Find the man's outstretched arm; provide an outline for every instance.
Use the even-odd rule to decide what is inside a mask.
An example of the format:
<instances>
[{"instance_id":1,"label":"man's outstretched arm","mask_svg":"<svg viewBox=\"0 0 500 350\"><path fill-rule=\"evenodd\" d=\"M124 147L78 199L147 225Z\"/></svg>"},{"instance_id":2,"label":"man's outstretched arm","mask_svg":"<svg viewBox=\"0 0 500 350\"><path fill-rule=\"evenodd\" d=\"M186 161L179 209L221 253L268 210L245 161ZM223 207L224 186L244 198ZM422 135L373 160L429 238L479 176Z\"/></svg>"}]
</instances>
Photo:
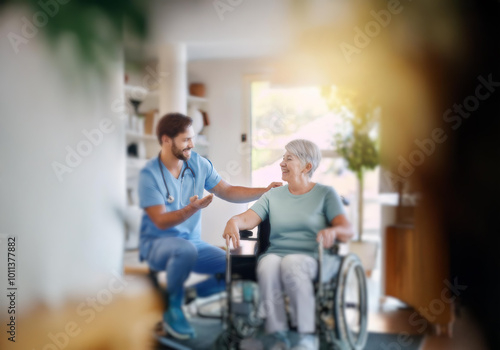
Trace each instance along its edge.
<instances>
[{"instance_id":1,"label":"man's outstretched arm","mask_svg":"<svg viewBox=\"0 0 500 350\"><path fill-rule=\"evenodd\" d=\"M212 193L200 199L196 196L190 198L190 203L185 207L175 211L167 212L165 205L158 205L152 206L145 208L146 213L157 227L162 230L175 226L185 221L199 210L205 208L212 202L213 197Z\"/></svg>"},{"instance_id":2,"label":"man's outstretched arm","mask_svg":"<svg viewBox=\"0 0 500 350\"><path fill-rule=\"evenodd\" d=\"M282 186L282 182L273 182L267 187L258 188L254 188L239 186L233 186L229 184L224 180L221 180L216 186L208 191L214 194L218 197L227 201L235 203L240 203L249 202L258 199L262 194L266 192L272 188Z\"/></svg>"}]
</instances>

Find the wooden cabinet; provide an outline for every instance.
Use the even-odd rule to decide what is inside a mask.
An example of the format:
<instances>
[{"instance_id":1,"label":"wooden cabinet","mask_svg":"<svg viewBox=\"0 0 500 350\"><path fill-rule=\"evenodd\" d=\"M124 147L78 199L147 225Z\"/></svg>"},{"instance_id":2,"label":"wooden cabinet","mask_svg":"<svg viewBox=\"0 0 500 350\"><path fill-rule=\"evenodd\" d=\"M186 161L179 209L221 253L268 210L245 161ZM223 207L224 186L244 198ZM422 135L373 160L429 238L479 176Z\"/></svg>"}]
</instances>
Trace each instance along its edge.
<instances>
[{"instance_id":1,"label":"wooden cabinet","mask_svg":"<svg viewBox=\"0 0 500 350\"><path fill-rule=\"evenodd\" d=\"M399 299L414 308L419 314L436 327L438 332L447 332L452 318L449 286L448 251L447 244L443 237L436 233L424 222L421 228L410 225L394 225L386 227L385 246L385 294ZM416 322L414 317L412 322Z\"/></svg>"},{"instance_id":2,"label":"wooden cabinet","mask_svg":"<svg viewBox=\"0 0 500 350\"><path fill-rule=\"evenodd\" d=\"M409 304L414 297L416 287L414 274L415 270L414 261L415 259L413 247L414 247L413 237L415 233L414 228L406 226L389 226L386 231L386 283L385 290L387 295L393 296Z\"/></svg>"}]
</instances>

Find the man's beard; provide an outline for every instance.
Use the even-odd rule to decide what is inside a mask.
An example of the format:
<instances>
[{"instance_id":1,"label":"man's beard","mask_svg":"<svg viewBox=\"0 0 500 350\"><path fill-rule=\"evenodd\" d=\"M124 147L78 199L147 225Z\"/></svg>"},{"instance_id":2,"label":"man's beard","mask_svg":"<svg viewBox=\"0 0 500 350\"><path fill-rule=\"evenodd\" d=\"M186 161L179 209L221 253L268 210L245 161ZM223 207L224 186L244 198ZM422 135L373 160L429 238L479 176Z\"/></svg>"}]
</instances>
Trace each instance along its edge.
<instances>
[{"instance_id":1,"label":"man's beard","mask_svg":"<svg viewBox=\"0 0 500 350\"><path fill-rule=\"evenodd\" d=\"M184 150L188 150L191 148L187 148L183 150L182 150L179 148L174 144L172 144L171 150L174 156L180 160L185 161L186 161L191 157L189 156L185 156L183 153Z\"/></svg>"}]
</instances>

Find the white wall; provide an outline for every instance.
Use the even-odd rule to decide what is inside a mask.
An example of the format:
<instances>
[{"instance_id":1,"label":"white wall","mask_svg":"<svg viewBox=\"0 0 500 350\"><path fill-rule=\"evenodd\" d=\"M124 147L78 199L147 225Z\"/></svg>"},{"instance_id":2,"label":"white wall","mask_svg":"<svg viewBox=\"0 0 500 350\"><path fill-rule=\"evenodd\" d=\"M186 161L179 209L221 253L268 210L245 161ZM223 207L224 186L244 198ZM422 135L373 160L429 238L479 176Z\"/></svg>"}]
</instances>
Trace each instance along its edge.
<instances>
[{"instance_id":1,"label":"white wall","mask_svg":"<svg viewBox=\"0 0 500 350\"><path fill-rule=\"evenodd\" d=\"M247 107L250 107L245 103L244 86L244 76L271 73L271 60L259 59L236 59L232 60L196 61L188 63L188 76L189 82L200 82L205 84L209 102L207 110L210 118L211 125L202 132L208 136L210 144L209 157L218 171L230 184L249 186L251 179L251 168L249 152L245 150L250 144L250 127ZM216 198L208 208L204 209L202 216L202 238L212 244L223 245L222 235L225 224L230 217L245 211L248 205L229 203ZM240 142L241 133L247 133L248 139L246 145ZM281 179L269 179L270 183Z\"/></svg>"},{"instance_id":2,"label":"white wall","mask_svg":"<svg viewBox=\"0 0 500 350\"><path fill-rule=\"evenodd\" d=\"M299 37L304 29L322 27L335 22L341 22L352 16L353 3L346 1L310 0L306 2L283 0L253 0L209 1L155 0L150 3L150 27L153 34L152 39L157 45L172 42L183 42L188 44L188 55L190 59L238 58L263 57L276 54L287 48Z\"/></svg>"},{"instance_id":3,"label":"white wall","mask_svg":"<svg viewBox=\"0 0 500 350\"><path fill-rule=\"evenodd\" d=\"M7 236L17 236L16 260L18 295L18 313L38 301L56 305L78 294L90 295L113 277L112 272L121 272L124 234L122 215L125 201L125 151L123 122L113 110L113 102L122 95L123 68L120 58L104 67L107 75L102 77L81 71L76 52L70 41L63 42L56 51L44 41L42 32L21 45L17 54L7 39L0 42L0 116L0 257L2 261L0 272L0 290L6 291ZM102 137L79 162L75 158L75 168L66 163L68 147L74 150L87 139L83 132L98 128L105 119L110 123ZM0 36L5 38L9 32L20 33L20 18L25 14L13 11L2 12ZM66 166L70 172L61 174L59 179L53 168L54 161Z\"/></svg>"},{"instance_id":4,"label":"white wall","mask_svg":"<svg viewBox=\"0 0 500 350\"><path fill-rule=\"evenodd\" d=\"M189 59L206 59L210 57L242 58L253 57L264 54L269 54L286 45L294 35L294 24L291 20L292 14L292 3L287 0L269 1L265 0L239 1L232 1L230 6L227 1L170 1L156 0L151 3L150 17L151 21L150 25L154 43L158 45L169 43L182 42L188 44L188 53ZM221 10L216 3L226 3L227 5Z\"/></svg>"}]
</instances>

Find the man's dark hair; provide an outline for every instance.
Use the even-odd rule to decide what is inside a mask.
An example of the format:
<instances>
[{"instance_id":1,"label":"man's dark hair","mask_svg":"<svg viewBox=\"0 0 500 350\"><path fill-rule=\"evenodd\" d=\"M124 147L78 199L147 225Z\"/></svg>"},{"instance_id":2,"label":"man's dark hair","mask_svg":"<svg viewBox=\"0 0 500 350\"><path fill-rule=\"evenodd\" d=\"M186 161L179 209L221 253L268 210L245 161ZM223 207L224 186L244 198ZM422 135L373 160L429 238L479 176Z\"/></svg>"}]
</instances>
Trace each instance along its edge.
<instances>
[{"instance_id":1,"label":"man's dark hair","mask_svg":"<svg viewBox=\"0 0 500 350\"><path fill-rule=\"evenodd\" d=\"M168 113L161 118L157 126L157 130L156 130L159 143L162 144L162 136L165 135L173 139L179 134L186 131L188 127L192 125L192 119L189 117L180 113Z\"/></svg>"}]
</instances>

